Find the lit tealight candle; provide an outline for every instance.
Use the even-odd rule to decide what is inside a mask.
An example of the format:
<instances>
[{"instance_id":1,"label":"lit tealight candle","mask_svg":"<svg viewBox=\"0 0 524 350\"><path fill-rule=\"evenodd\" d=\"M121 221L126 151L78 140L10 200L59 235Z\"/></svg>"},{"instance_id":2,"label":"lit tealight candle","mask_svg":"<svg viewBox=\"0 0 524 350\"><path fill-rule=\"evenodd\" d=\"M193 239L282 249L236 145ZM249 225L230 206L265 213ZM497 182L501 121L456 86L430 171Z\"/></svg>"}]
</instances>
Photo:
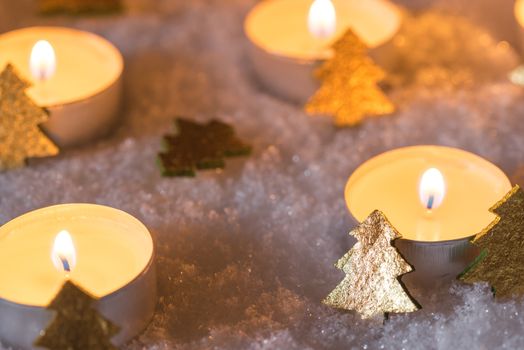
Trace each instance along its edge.
<instances>
[{"instance_id":1,"label":"lit tealight candle","mask_svg":"<svg viewBox=\"0 0 524 350\"><path fill-rule=\"evenodd\" d=\"M67 278L99 299L97 308L103 316L121 328L120 332L113 338L114 344L122 344L144 329L152 316L156 305L156 285L153 241L147 229L136 219L121 211L104 206L85 204L67 204L45 208L23 215L0 227L0 280L5 282L0 284L0 339L8 344L23 348L30 348L40 332L46 328L52 316L46 307L59 291Z\"/></svg>"},{"instance_id":2,"label":"lit tealight candle","mask_svg":"<svg viewBox=\"0 0 524 350\"><path fill-rule=\"evenodd\" d=\"M58 145L62 147L80 145L107 133L114 124L119 114L122 91L121 79L123 71L123 58L119 51L108 41L94 34L73 29L54 27L33 27L13 31L0 35L0 71L9 63L14 65L24 78L32 83L32 87L27 90L28 94L39 106L47 108L50 113L50 119L43 127Z\"/></svg>"},{"instance_id":3,"label":"lit tealight candle","mask_svg":"<svg viewBox=\"0 0 524 350\"><path fill-rule=\"evenodd\" d=\"M524 49L523 44L524 46L524 0L516 0L514 4L514 14L516 18L518 25L519 35L521 47L521 53Z\"/></svg>"},{"instance_id":4,"label":"lit tealight candle","mask_svg":"<svg viewBox=\"0 0 524 350\"><path fill-rule=\"evenodd\" d=\"M468 242L472 237L493 221L496 217L488 210L511 189L511 183L505 174L493 164L471 153L459 149L437 146L417 146L398 149L380 155L366 162L353 173L346 186L345 197L350 212L357 221L361 222L375 209L381 210L401 234L403 238L397 242L397 246L406 258L415 268L415 272L405 276L402 280L429 283L443 279L456 277L469 264L476 253Z\"/></svg>"},{"instance_id":5,"label":"lit tealight candle","mask_svg":"<svg viewBox=\"0 0 524 350\"><path fill-rule=\"evenodd\" d=\"M400 27L401 19L400 11L392 4L386 0L267 0L258 3L245 19L244 30L251 44L249 54L259 80L269 89L281 96L294 101L303 102L312 95L319 85L313 78L313 68L320 62L332 56L331 44L350 27L371 49L371 55L379 56L378 50L391 40Z\"/></svg>"}]
</instances>

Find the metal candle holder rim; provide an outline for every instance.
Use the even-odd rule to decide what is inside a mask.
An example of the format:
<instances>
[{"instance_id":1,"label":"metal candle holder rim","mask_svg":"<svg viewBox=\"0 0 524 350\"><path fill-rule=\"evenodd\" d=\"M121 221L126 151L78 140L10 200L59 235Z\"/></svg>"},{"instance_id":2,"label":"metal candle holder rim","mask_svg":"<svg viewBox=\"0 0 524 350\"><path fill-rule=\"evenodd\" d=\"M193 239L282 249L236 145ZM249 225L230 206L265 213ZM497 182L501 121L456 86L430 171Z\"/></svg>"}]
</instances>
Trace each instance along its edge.
<instances>
[{"instance_id":1,"label":"metal candle holder rim","mask_svg":"<svg viewBox=\"0 0 524 350\"><path fill-rule=\"evenodd\" d=\"M397 240L399 240L414 244L427 245L437 245L435 244L444 245L453 245L460 242L466 241L470 242L476 235L476 234L466 237L449 240L441 241L424 241L420 240L408 239L401 237Z\"/></svg>"},{"instance_id":2,"label":"metal candle holder rim","mask_svg":"<svg viewBox=\"0 0 524 350\"><path fill-rule=\"evenodd\" d=\"M121 210L101 205L82 203L73 204L65 204L48 207L43 209L62 206L68 206L68 210L73 205L86 205L105 208L128 217L133 223L142 227L148 232L151 243L151 255L140 272L131 280L122 286L117 288L112 292L96 300L93 306L104 316L122 328L112 339L115 345L120 345L130 340L146 327L149 323L155 311L157 300L156 271L155 259L156 253L155 240L143 223L133 216ZM41 330L47 326L53 314L53 310L48 310L46 306L30 305L0 298L0 308L4 313L0 317L6 322L10 322L9 328L0 331L3 340L8 344L17 347L34 349L33 343ZM130 308L130 303L139 303ZM18 219L35 211L22 215ZM17 330L22 326L23 332Z\"/></svg>"}]
</instances>

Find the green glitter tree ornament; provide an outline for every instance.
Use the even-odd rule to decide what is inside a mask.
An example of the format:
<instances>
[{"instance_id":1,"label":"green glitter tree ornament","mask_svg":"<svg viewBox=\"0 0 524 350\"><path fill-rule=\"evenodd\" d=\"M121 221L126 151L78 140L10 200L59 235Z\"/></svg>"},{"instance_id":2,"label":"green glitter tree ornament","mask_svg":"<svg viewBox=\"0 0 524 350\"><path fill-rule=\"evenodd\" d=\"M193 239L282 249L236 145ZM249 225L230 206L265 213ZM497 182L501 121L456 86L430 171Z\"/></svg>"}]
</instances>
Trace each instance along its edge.
<instances>
[{"instance_id":1,"label":"green glitter tree ornament","mask_svg":"<svg viewBox=\"0 0 524 350\"><path fill-rule=\"evenodd\" d=\"M164 151L158 155L161 171L164 176L187 176L192 177L196 176L196 170L213 169L220 169L225 167L225 158L229 157L246 156L251 154L251 147L236 137L234 128L231 126L222 122L214 120L206 124L200 124L178 117L175 121L175 134L164 136Z\"/></svg>"},{"instance_id":2,"label":"green glitter tree ornament","mask_svg":"<svg viewBox=\"0 0 524 350\"><path fill-rule=\"evenodd\" d=\"M481 253L477 258L458 278L464 282L472 284L482 282L486 282L490 284L497 298L507 298L524 295L524 192L517 184L509 193L489 210L497 216L494 221L473 239L472 243L480 249Z\"/></svg>"},{"instance_id":3,"label":"green glitter tree ornament","mask_svg":"<svg viewBox=\"0 0 524 350\"><path fill-rule=\"evenodd\" d=\"M101 317L99 313L92 307L96 299L71 282L67 281L60 292L47 308L54 311L56 315L46 330L42 331L41 336L33 344L50 350L118 350L111 342L110 338L118 333L119 328L107 320Z\"/></svg>"}]
</instances>

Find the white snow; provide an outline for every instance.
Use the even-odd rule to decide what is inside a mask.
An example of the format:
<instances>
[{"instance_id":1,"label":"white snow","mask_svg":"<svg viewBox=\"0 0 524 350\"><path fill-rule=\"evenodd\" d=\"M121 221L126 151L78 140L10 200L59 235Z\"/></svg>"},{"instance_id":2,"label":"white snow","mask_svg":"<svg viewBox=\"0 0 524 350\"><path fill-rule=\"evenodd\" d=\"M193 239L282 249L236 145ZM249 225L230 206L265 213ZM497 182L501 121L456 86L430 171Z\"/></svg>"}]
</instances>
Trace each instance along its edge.
<instances>
[{"instance_id":1,"label":"white snow","mask_svg":"<svg viewBox=\"0 0 524 350\"><path fill-rule=\"evenodd\" d=\"M348 177L360 163L385 150L413 144L438 144L465 148L494 162L517 180L524 179L524 89L510 84L505 76L520 60L510 45L498 42L503 37L516 45L517 35L511 17L511 1L446 1L439 2L438 9L425 7L430 1L403 0L404 5L417 10L415 17L407 19L395 54L388 58L387 69L392 71L389 94L400 109L394 116L370 120L356 129L335 130L327 119L306 117L300 107L276 98L259 87L247 61L241 21L255 0L130 0L127 16L76 18L35 16L33 0L0 1L0 31L35 24L61 24L97 32L114 42L124 53L126 102L121 124L112 137L79 149L67 151L56 158L33 162L28 168L0 174L0 224L33 209L65 202L95 202L123 209L140 218L152 231L157 239L160 301L157 314L149 328L125 349L405 349L512 349L524 347L524 306L521 300L494 302L488 286L465 286L457 282L428 292L424 309L414 314L393 316L385 323L360 320L358 315L331 310L319 302L344 277L332 264L354 244L347 234L352 224L344 203L343 188ZM200 172L196 179L162 178L154 162L162 135L171 131L171 121L179 114L201 121L217 118L234 124L240 136L254 145L254 154L249 158L228 161L225 171Z\"/></svg>"}]
</instances>

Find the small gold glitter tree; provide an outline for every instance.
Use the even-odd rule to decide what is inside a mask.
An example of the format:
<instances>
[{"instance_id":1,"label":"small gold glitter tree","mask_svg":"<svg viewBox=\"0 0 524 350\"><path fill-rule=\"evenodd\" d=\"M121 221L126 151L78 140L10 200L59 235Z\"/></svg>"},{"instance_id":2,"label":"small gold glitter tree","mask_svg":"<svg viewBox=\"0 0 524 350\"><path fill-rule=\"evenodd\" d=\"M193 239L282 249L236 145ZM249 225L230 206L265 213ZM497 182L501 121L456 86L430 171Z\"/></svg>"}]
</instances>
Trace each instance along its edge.
<instances>
[{"instance_id":1,"label":"small gold glitter tree","mask_svg":"<svg viewBox=\"0 0 524 350\"><path fill-rule=\"evenodd\" d=\"M412 267L405 261L395 247L391 246L391 241L401 236L378 209L372 213L366 220L350 233L350 234L359 240L354 247L334 265L345 272L346 277L328 296L323 303L331 307L357 311L364 319L387 313L397 313L412 312L419 309L416 303L410 296L400 282L398 277L413 270Z\"/></svg>"},{"instance_id":2,"label":"small gold glitter tree","mask_svg":"<svg viewBox=\"0 0 524 350\"><path fill-rule=\"evenodd\" d=\"M121 0L39 0L40 12L44 14L63 13L77 14L90 13L110 13L117 12L122 10L122 5Z\"/></svg>"},{"instance_id":3,"label":"small gold glitter tree","mask_svg":"<svg viewBox=\"0 0 524 350\"><path fill-rule=\"evenodd\" d=\"M24 92L31 85L19 77L12 65L7 65L0 75L0 171L23 166L27 158L36 157L43 157L56 155L59 151L57 147L42 131L38 126L48 120L48 115L45 110L37 106Z\"/></svg>"},{"instance_id":4,"label":"small gold glitter tree","mask_svg":"<svg viewBox=\"0 0 524 350\"><path fill-rule=\"evenodd\" d=\"M500 201L489 210L498 216L491 224L475 237L472 243L482 251L479 256L459 278L466 283L488 282L492 287L496 297L501 298L524 295L524 223L524 191L517 185Z\"/></svg>"},{"instance_id":5,"label":"small gold glitter tree","mask_svg":"<svg viewBox=\"0 0 524 350\"><path fill-rule=\"evenodd\" d=\"M326 62L315 72L315 76L321 81L321 86L304 107L308 114L333 116L337 126L353 126L360 123L365 116L379 116L393 113L395 109L394 105L385 95L376 84L385 77L386 73L367 56L367 47L350 29L333 45L334 57Z\"/></svg>"},{"instance_id":6,"label":"small gold glitter tree","mask_svg":"<svg viewBox=\"0 0 524 350\"><path fill-rule=\"evenodd\" d=\"M97 300L71 282L67 281L64 285L61 291L47 308L56 312L56 316L48 327L36 341L34 345L46 348L52 350L87 350L91 349L104 350L118 350L109 340L112 336L118 333L118 327L101 317L91 305Z\"/></svg>"}]
</instances>

